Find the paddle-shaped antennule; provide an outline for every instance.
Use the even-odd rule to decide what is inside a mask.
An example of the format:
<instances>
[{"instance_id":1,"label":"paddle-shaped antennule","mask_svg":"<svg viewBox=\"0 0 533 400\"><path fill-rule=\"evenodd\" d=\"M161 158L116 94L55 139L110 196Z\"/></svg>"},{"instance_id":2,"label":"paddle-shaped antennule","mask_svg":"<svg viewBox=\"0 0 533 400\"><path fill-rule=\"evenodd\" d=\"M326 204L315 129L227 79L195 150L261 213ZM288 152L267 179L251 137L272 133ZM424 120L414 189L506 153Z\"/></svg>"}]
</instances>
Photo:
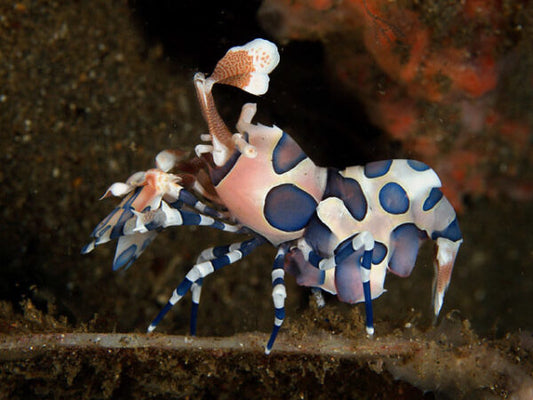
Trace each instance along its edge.
<instances>
[{"instance_id":1,"label":"paddle-shaped antennule","mask_svg":"<svg viewBox=\"0 0 533 400\"><path fill-rule=\"evenodd\" d=\"M211 90L214 83L210 78L205 78L204 74L199 72L195 74L193 81L196 89L197 96L203 117L207 124L210 136L210 140L212 143L208 145L204 144L196 146L195 151L199 157L205 153L211 153L214 162L216 166L221 166L225 164L236 150L232 137L232 135L217 111Z\"/></svg>"},{"instance_id":2,"label":"paddle-shaped antennule","mask_svg":"<svg viewBox=\"0 0 533 400\"><path fill-rule=\"evenodd\" d=\"M278 65L280 57L276 45L264 39L256 39L243 46L237 46L229 49L225 56L218 62L210 78L215 83L219 83L234 86L255 95L261 95L267 92L269 80L268 74Z\"/></svg>"}]
</instances>

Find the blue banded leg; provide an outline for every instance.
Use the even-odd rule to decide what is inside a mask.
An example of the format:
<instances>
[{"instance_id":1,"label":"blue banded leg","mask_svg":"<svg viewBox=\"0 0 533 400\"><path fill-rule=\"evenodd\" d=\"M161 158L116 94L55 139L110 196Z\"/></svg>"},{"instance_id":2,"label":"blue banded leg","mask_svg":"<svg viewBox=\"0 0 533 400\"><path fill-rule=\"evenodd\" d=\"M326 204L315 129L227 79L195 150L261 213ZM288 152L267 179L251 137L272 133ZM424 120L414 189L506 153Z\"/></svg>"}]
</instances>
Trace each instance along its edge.
<instances>
[{"instance_id":1,"label":"blue banded leg","mask_svg":"<svg viewBox=\"0 0 533 400\"><path fill-rule=\"evenodd\" d=\"M305 242L302 246L306 259L314 266L322 270L327 270L333 268L339 265L351 255L356 252L362 249L364 250L361 262L361 277L363 285L363 289L365 305L366 319L366 330L368 335L374 335L373 316L372 299L370 281L370 275L372 258L375 242L371 233L367 231L363 231L342 242L335 250L333 256L325 258L314 252Z\"/></svg>"},{"instance_id":2,"label":"blue banded leg","mask_svg":"<svg viewBox=\"0 0 533 400\"><path fill-rule=\"evenodd\" d=\"M152 332L167 313L191 288L194 283L221 268L225 266L233 263L243 258L256 248L267 241L261 237L255 237L242 243L239 249L232 250L225 254L212 260L203 262L192 267L189 271L184 279L175 290L167 303L148 327L148 332Z\"/></svg>"},{"instance_id":3,"label":"blue banded leg","mask_svg":"<svg viewBox=\"0 0 533 400\"><path fill-rule=\"evenodd\" d=\"M171 226L181 226L185 225L194 226L207 226L224 231L233 232L238 232L241 228L240 226L227 223L195 211L182 210L170 207L166 202L162 201L159 209L143 212L144 213L135 212L136 218L132 218L125 223L124 230L124 234L130 234L136 232L144 233L148 231L157 230Z\"/></svg>"},{"instance_id":4,"label":"blue banded leg","mask_svg":"<svg viewBox=\"0 0 533 400\"><path fill-rule=\"evenodd\" d=\"M97 224L90 236L94 239L82 249L82 254L85 254L91 251L96 247L109 241L123 236L124 224L131 219L134 219L133 209L132 205L135 201L141 191L141 188L136 188L135 190L125 196L118 206L113 211Z\"/></svg>"},{"instance_id":5,"label":"blue banded leg","mask_svg":"<svg viewBox=\"0 0 533 400\"><path fill-rule=\"evenodd\" d=\"M199 213L216 218L225 218L225 215L217 210L211 207L197 198L195 195L182 188L179 193L178 200L168 204L172 207L178 209L182 209L183 205L184 204L198 211Z\"/></svg>"},{"instance_id":6,"label":"blue banded leg","mask_svg":"<svg viewBox=\"0 0 533 400\"><path fill-rule=\"evenodd\" d=\"M278 251L273 264L272 275L272 296L275 309L275 318L273 328L269 339L265 348L265 354L270 354L280 328L285 318L285 307L284 307L286 295L286 290L284 278L285 271L284 270L284 260L287 253L287 246L281 246Z\"/></svg>"},{"instance_id":7,"label":"blue banded leg","mask_svg":"<svg viewBox=\"0 0 533 400\"><path fill-rule=\"evenodd\" d=\"M197 332L197 321L199 305L201 294L203 279L199 279L191 285L191 299L192 297L190 320L190 328L189 332L191 336L196 336Z\"/></svg>"},{"instance_id":8,"label":"blue banded leg","mask_svg":"<svg viewBox=\"0 0 533 400\"><path fill-rule=\"evenodd\" d=\"M196 336L197 330L197 318L202 287L203 279L200 279L193 283L190 290L192 299L190 323L190 336ZM237 250L242 246L242 242L238 242L230 245L226 245L209 248L202 251L196 261L196 265L206 261L210 261L214 259L225 255L232 251Z\"/></svg>"},{"instance_id":9,"label":"blue banded leg","mask_svg":"<svg viewBox=\"0 0 533 400\"><path fill-rule=\"evenodd\" d=\"M184 210L170 206L162 200L159 207L151 210L141 211L133 209L132 204L141 191L138 187L134 192L125 197L121 204L117 207L103 220L99 223L92 233L93 241L87 245L82 250L82 255L91 251L97 246L113 239L118 239L124 236L128 236L145 233L151 231L157 231L166 227L171 226L191 225L212 227L220 230L232 232L241 232L243 227L215 219L211 216L200 213L202 212ZM125 249L130 247L125 241ZM121 257L121 251L117 256Z\"/></svg>"},{"instance_id":10,"label":"blue banded leg","mask_svg":"<svg viewBox=\"0 0 533 400\"><path fill-rule=\"evenodd\" d=\"M363 247L364 251L361 264L361 275L363 286L365 304L366 324L366 328L367 334L371 336L374 334L373 315L372 299L370 281L370 277L372 258L374 246L374 240L371 234L367 232L363 232L356 237L354 240L361 238L360 245L357 250Z\"/></svg>"},{"instance_id":11,"label":"blue banded leg","mask_svg":"<svg viewBox=\"0 0 533 400\"><path fill-rule=\"evenodd\" d=\"M155 237L156 233L160 230L168 226L194 225L197 226L207 226L225 231L236 232L241 230L240 226L232 225L201 214L193 211L180 210L172 208L162 201L161 208L141 213L131 209L123 220L122 216L113 229L118 237L118 242L113 263L113 271L125 266L129 266L137 259L147 246ZM112 234L109 238L113 238Z\"/></svg>"}]
</instances>

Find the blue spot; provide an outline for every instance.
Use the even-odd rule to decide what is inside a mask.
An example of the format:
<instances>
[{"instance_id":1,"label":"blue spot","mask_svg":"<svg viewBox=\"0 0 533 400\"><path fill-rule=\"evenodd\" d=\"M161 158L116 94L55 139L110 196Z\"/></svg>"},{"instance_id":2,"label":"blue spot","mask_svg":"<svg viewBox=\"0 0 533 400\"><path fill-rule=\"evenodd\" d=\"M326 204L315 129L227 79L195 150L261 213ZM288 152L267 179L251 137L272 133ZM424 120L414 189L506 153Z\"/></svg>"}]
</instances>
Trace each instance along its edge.
<instances>
[{"instance_id":1,"label":"blue spot","mask_svg":"<svg viewBox=\"0 0 533 400\"><path fill-rule=\"evenodd\" d=\"M319 254L323 256L329 253L328 245L330 242L332 237L332 233L330 229L320 220L315 213L309 222L306 228L304 237L311 247Z\"/></svg>"},{"instance_id":2,"label":"blue spot","mask_svg":"<svg viewBox=\"0 0 533 400\"><path fill-rule=\"evenodd\" d=\"M379 196L379 200L381 205L384 210L392 214L400 214L404 213L408 210L409 206L409 200L407 195L405 191L399 184L392 182L385 185L380 191Z\"/></svg>"},{"instance_id":3,"label":"blue spot","mask_svg":"<svg viewBox=\"0 0 533 400\"><path fill-rule=\"evenodd\" d=\"M296 186L291 184L282 184L271 189L268 193L265 200L264 213L265 217L271 226L283 231L288 232L298 231L306 226L309 220L315 211L317 204L312 196Z\"/></svg>"},{"instance_id":4,"label":"blue spot","mask_svg":"<svg viewBox=\"0 0 533 400\"><path fill-rule=\"evenodd\" d=\"M134 260L135 262L135 256L137 248L136 244L132 244L118 256L113 264L113 271L115 271L127 265L129 266Z\"/></svg>"},{"instance_id":5,"label":"blue spot","mask_svg":"<svg viewBox=\"0 0 533 400\"><path fill-rule=\"evenodd\" d=\"M123 235L123 227L127 220L128 220L134 216L133 212L128 208L123 211L117 222L113 228L110 235L110 239L114 239L119 237Z\"/></svg>"},{"instance_id":6,"label":"blue spot","mask_svg":"<svg viewBox=\"0 0 533 400\"><path fill-rule=\"evenodd\" d=\"M344 179L345 183L344 192L342 197L340 197L344 204L351 214L356 220L361 221L365 217L367 210L367 204L366 199L360 186L358 182L352 179L346 178L348 179Z\"/></svg>"},{"instance_id":7,"label":"blue spot","mask_svg":"<svg viewBox=\"0 0 533 400\"><path fill-rule=\"evenodd\" d=\"M383 243L376 241L374 247L372 257L372 263L377 265L377 264L381 263L387 254L387 248Z\"/></svg>"},{"instance_id":8,"label":"blue spot","mask_svg":"<svg viewBox=\"0 0 533 400\"><path fill-rule=\"evenodd\" d=\"M386 174L389 170L392 164L392 160L386 160L382 161L378 161L369 163L364 166L364 173L367 178L374 178L382 176Z\"/></svg>"},{"instance_id":9,"label":"blue spot","mask_svg":"<svg viewBox=\"0 0 533 400\"><path fill-rule=\"evenodd\" d=\"M96 238L101 238L111 227L111 225L107 225L103 227L100 227L100 231L96 232L97 233L92 236Z\"/></svg>"},{"instance_id":10,"label":"blue spot","mask_svg":"<svg viewBox=\"0 0 533 400\"><path fill-rule=\"evenodd\" d=\"M298 144L287 134L283 132L282 136L273 151L273 156L272 161L274 170L278 175L286 172L293 168L308 157L306 155Z\"/></svg>"},{"instance_id":11,"label":"blue spot","mask_svg":"<svg viewBox=\"0 0 533 400\"><path fill-rule=\"evenodd\" d=\"M415 265L416 260L421 240L426 238L425 233L417 228L413 223L406 223L395 228L391 234L391 257L389 261L389 266L392 272L401 277L406 277L410 275Z\"/></svg>"},{"instance_id":12,"label":"blue spot","mask_svg":"<svg viewBox=\"0 0 533 400\"><path fill-rule=\"evenodd\" d=\"M90 235L95 238L102 236L108 229L110 227L107 224L117 211L121 210L121 208L120 207L116 207L113 211L98 224Z\"/></svg>"},{"instance_id":13,"label":"blue spot","mask_svg":"<svg viewBox=\"0 0 533 400\"><path fill-rule=\"evenodd\" d=\"M360 184L354 179L350 178L346 178L339 174L337 170L330 168L328 171L328 178L326 188L324 195L324 199L331 197L336 197L342 200L344 204L351 214L356 220L361 221L366 216L367 210L367 202Z\"/></svg>"},{"instance_id":14,"label":"blue spot","mask_svg":"<svg viewBox=\"0 0 533 400\"><path fill-rule=\"evenodd\" d=\"M424 163L416 160L407 160L408 165L413 169L420 172L430 169L431 168Z\"/></svg>"},{"instance_id":15,"label":"blue spot","mask_svg":"<svg viewBox=\"0 0 533 400\"><path fill-rule=\"evenodd\" d=\"M446 238L452 241L456 241L462 238L462 236L457 219L456 217L448 226L448 227L441 231L434 231L431 236L432 239L435 240L440 237Z\"/></svg>"},{"instance_id":16,"label":"blue spot","mask_svg":"<svg viewBox=\"0 0 533 400\"><path fill-rule=\"evenodd\" d=\"M239 151L234 151L233 153L226 163L220 167L214 166L213 167L214 163L208 163L210 168L209 172L210 174L211 180L214 186L217 186L233 168L239 158L241 154Z\"/></svg>"},{"instance_id":17,"label":"blue spot","mask_svg":"<svg viewBox=\"0 0 533 400\"><path fill-rule=\"evenodd\" d=\"M439 188L432 188L430 192L423 205L423 211L427 211L431 209L440 201L443 196L443 194Z\"/></svg>"}]
</instances>

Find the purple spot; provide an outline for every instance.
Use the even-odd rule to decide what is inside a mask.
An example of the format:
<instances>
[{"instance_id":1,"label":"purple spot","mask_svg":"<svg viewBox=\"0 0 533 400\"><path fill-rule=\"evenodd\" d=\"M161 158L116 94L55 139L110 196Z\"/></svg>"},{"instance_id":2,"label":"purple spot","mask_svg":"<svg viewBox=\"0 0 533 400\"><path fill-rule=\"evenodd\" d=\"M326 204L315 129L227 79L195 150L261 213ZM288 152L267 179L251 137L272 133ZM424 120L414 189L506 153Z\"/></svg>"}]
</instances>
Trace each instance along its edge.
<instances>
[{"instance_id":1,"label":"purple spot","mask_svg":"<svg viewBox=\"0 0 533 400\"><path fill-rule=\"evenodd\" d=\"M389 170L393 160L385 160L383 161L378 161L369 163L364 166L364 173L367 178L374 178L382 176L386 174Z\"/></svg>"},{"instance_id":2,"label":"purple spot","mask_svg":"<svg viewBox=\"0 0 533 400\"><path fill-rule=\"evenodd\" d=\"M408 210L409 206L409 200L407 195L405 191L399 184L392 182L385 184L380 191L379 196L379 200L381 205L384 210L392 214L400 214L404 213Z\"/></svg>"},{"instance_id":3,"label":"purple spot","mask_svg":"<svg viewBox=\"0 0 533 400\"><path fill-rule=\"evenodd\" d=\"M270 190L265 199L264 214L270 225L280 230L287 232L297 231L304 228L308 223L316 209L317 203L311 195L294 185L290 184L284 184L275 187Z\"/></svg>"},{"instance_id":4,"label":"purple spot","mask_svg":"<svg viewBox=\"0 0 533 400\"><path fill-rule=\"evenodd\" d=\"M391 257L389 261L389 267L393 273L402 277L406 277L410 275L415 265L418 252L421 241L427 237L422 230L419 230L414 224L408 223L399 226L394 229L391 235Z\"/></svg>"},{"instance_id":5,"label":"purple spot","mask_svg":"<svg viewBox=\"0 0 533 400\"><path fill-rule=\"evenodd\" d=\"M113 264L113 271L115 271L125 266L129 266L134 260L135 262L135 255L137 248L136 244L132 244L118 256Z\"/></svg>"},{"instance_id":6,"label":"purple spot","mask_svg":"<svg viewBox=\"0 0 533 400\"><path fill-rule=\"evenodd\" d=\"M98 238L99 238L103 236L111 227L111 225L106 225L105 227L101 228L101 229L96 236L93 237Z\"/></svg>"},{"instance_id":7,"label":"purple spot","mask_svg":"<svg viewBox=\"0 0 533 400\"><path fill-rule=\"evenodd\" d=\"M306 240L309 244L316 252L322 256L324 256L330 252L329 246L332 236L332 232L320 219L315 213L307 225L304 236Z\"/></svg>"},{"instance_id":8,"label":"purple spot","mask_svg":"<svg viewBox=\"0 0 533 400\"><path fill-rule=\"evenodd\" d=\"M429 195L428 196L424 202L423 207L423 211L427 211L431 209L440 201L443 196L443 194L439 188L432 188Z\"/></svg>"},{"instance_id":9,"label":"purple spot","mask_svg":"<svg viewBox=\"0 0 533 400\"><path fill-rule=\"evenodd\" d=\"M377 264L381 263L387 254L387 248L383 243L376 241L374 247L372 255L372 263L377 265Z\"/></svg>"},{"instance_id":10,"label":"purple spot","mask_svg":"<svg viewBox=\"0 0 533 400\"><path fill-rule=\"evenodd\" d=\"M434 231L431 235L431 239L435 240L440 237L446 238L452 241L456 241L462 238L462 236L457 219L456 217L448 226L448 227L441 231Z\"/></svg>"},{"instance_id":11,"label":"purple spot","mask_svg":"<svg viewBox=\"0 0 533 400\"><path fill-rule=\"evenodd\" d=\"M226 176L233 168L239 158L241 154L239 151L234 151L231 156L225 164L219 167L215 166L214 163L208 163L209 167L209 171L212 183L216 187Z\"/></svg>"},{"instance_id":12,"label":"purple spot","mask_svg":"<svg viewBox=\"0 0 533 400\"><path fill-rule=\"evenodd\" d=\"M273 157L272 161L274 170L277 174L282 174L292 169L307 157L299 145L287 134L283 132L282 136L273 151Z\"/></svg>"},{"instance_id":13,"label":"purple spot","mask_svg":"<svg viewBox=\"0 0 533 400\"><path fill-rule=\"evenodd\" d=\"M350 178L346 178L339 174L336 169L328 169L328 179L324 197L324 199L331 197L336 197L342 200L344 204L351 214L356 220L361 221L365 216L367 212L367 202L360 184L354 179Z\"/></svg>"},{"instance_id":14,"label":"purple spot","mask_svg":"<svg viewBox=\"0 0 533 400\"><path fill-rule=\"evenodd\" d=\"M420 172L430 169L431 168L424 163L416 160L407 160L408 165L413 169Z\"/></svg>"},{"instance_id":15,"label":"purple spot","mask_svg":"<svg viewBox=\"0 0 533 400\"><path fill-rule=\"evenodd\" d=\"M95 238L103 236L105 232L109 229L110 225L107 225L109 221L114 215L117 212L122 209L120 207L116 207L113 211L98 224L95 228L91 234L91 236Z\"/></svg>"},{"instance_id":16,"label":"purple spot","mask_svg":"<svg viewBox=\"0 0 533 400\"><path fill-rule=\"evenodd\" d=\"M134 215L130 208L126 209L124 209L117 222L113 227L113 228L110 235L110 239L114 239L119 237L123 235L123 228L125 223Z\"/></svg>"}]
</instances>

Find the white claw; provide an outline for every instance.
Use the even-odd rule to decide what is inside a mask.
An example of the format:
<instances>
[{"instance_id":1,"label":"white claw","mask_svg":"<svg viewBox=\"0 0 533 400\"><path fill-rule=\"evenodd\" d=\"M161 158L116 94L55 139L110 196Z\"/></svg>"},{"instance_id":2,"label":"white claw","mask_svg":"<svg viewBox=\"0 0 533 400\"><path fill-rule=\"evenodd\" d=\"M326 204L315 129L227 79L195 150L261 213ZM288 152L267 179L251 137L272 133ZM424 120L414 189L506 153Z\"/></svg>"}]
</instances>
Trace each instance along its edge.
<instances>
[{"instance_id":1,"label":"white claw","mask_svg":"<svg viewBox=\"0 0 533 400\"><path fill-rule=\"evenodd\" d=\"M146 172L144 171L140 171L138 172L137 172L132 175L127 179L126 184L133 186L139 186L144 183L146 176Z\"/></svg>"},{"instance_id":2,"label":"white claw","mask_svg":"<svg viewBox=\"0 0 533 400\"><path fill-rule=\"evenodd\" d=\"M134 187L126 183L118 182L111 185L100 199L100 200L111 196L120 197L121 197L132 191Z\"/></svg>"},{"instance_id":3,"label":"white claw","mask_svg":"<svg viewBox=\"0 0 533 400\"><path fill-rule=\"evenodd\" d=\"M163 225L163 227L172 226L178 226L183 224L183 220L180 213L176 210L171 208L165 201L161 201L161 208L165 215L165 221Z\"/></svg>"},{"instance_id":4,"label":"white claw","mask_svg":"<svg viewBox=\"0 0 533 400\"><path fill-rule=\"evenodd\" d=\"M143 222L143 214L135 210L132 210L132 211L137 218L136 217L135 226L133 229L133 232L142 233L148 232Z\"/></svg>"},{"instance_id":5,"label":"white claw","mask_svg":"<svg viewBox=\"0 0 533 400\"><path fill-rule=\"evenodd\" d=\"M155 159L156 167L164 172L168 172L170 170L175 166L177 159L176 155L171 152L167 150L162 150L164 151L159 152L156 157Z\"/></svg>"},{"instance_id":6,"label":"white claw","mask_svg":"<svg viewBox=\"0 0 533 400\"><path fill-rule=\"evenodd\" d=\"M278 65L280 58L277 46L273 43L263 39L256 39L242 46L237 46L229 49L225 57L218 63L212 76L216 76L227 80L228 76L224 76L224 72L228 70L235 70L235 65L240 68L247 67L242 72L247 74L247 78L245 86L242 82L234 85L254 95L261 95L267 92L268 88L269 80L268 74ZM228 55L232 53L238 57L238 61ZM247 55L242 56L243 53Z\"/></svg>"}]
</instances>

